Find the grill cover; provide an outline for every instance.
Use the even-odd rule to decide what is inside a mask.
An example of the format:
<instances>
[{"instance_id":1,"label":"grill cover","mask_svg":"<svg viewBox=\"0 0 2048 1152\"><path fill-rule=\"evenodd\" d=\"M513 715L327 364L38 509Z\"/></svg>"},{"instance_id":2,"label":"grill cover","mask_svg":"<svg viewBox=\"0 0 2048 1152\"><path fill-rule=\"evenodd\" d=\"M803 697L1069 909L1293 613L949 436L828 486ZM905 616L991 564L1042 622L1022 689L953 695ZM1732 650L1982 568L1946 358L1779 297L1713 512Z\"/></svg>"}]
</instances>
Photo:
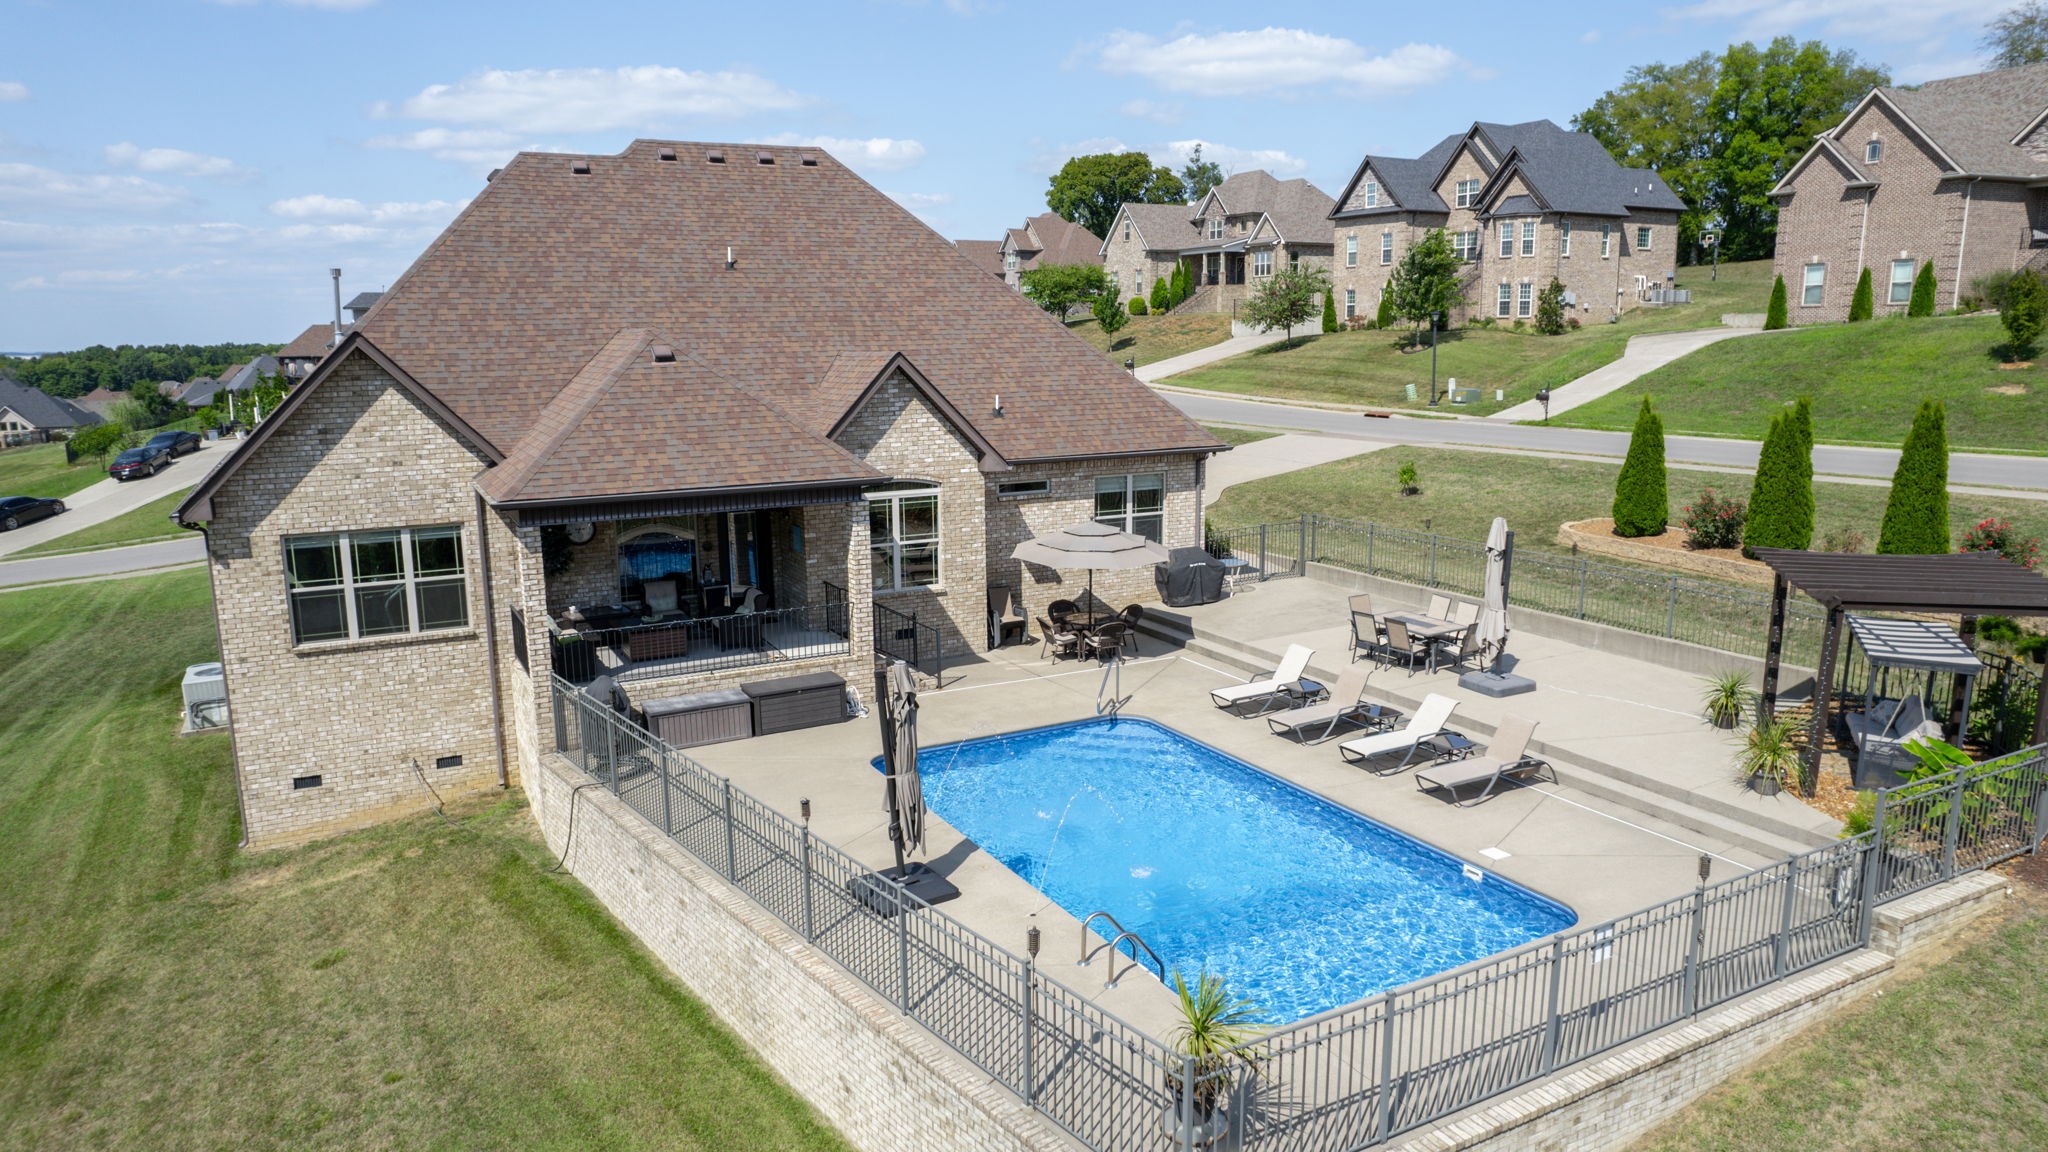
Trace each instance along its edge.
<instances>
[{"instance_id":1,"label":"grill cover","mask_svg":"<svg viewBox=\"0 0 2048 1152\"><path fill-rule=\"evenodd\" d=\"M1212 603L1224 598L1224 569L1221 563L1201 547L1184 547L1171 550L1169 562L1155 566L1155 582L1163 604L1176 607Z\"/></svg>"}]
</instances>

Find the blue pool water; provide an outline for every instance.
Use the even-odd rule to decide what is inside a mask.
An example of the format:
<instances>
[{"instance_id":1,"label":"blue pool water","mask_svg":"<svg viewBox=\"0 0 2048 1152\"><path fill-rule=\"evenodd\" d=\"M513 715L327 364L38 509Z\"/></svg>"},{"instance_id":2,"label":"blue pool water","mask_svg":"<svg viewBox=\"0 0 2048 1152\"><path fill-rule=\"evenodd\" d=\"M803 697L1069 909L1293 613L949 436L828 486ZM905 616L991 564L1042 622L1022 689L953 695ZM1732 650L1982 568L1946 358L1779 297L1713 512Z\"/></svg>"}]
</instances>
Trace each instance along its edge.
<instances>
[{"instance_id":1,"label":"blue pool water","mask_svg":"<svg viewBox=\"0 0 2048 1152\"><path fill-rule=\"evenodd\" d=\"M1077 918L1105 909L1148 942L1172 970L1218 972L1277 1023L1299 1019L1548 935L1576 922L1570 909L1488 873L1474 882L1455 857L1308 793L1221 752L1146 720L1101 719L921 749L926 805Z\"/></svg>"}]
</instances>

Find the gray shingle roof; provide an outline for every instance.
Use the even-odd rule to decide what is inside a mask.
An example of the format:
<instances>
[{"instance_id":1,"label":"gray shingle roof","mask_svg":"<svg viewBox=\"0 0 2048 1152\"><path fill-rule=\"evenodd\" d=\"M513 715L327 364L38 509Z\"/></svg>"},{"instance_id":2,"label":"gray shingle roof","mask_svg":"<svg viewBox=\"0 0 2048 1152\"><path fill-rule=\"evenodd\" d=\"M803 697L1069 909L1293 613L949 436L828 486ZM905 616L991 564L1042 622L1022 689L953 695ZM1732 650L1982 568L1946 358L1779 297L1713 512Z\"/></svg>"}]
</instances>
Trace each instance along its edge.
<instances>
[{"instance_id":1,"label":"gray shingle roof","mask_svg":"<svg viewBox=\"0 0 2048 1152\"><path fill-rule=\"evenodd\" d=\"M1934 81L1910 88L1884 88L1879 90L1899 108L1957 164L1960 172L2034 179L2048 173L2048 164L2029 155L2026 150L2011 141L2048 108L2048 62Z\"/></svg>"},{"instance_id":2,"label":"gray shingle roof","mask_svg":"<svg viewBox=\"0 0 2048 1152\"><path fill-rule=\"evenodd\" d=\"M9 409L39 430L57 430L94 425L102 422L100 417L65 400L20 383L10 377L0 376L0 406Z\"/></svg>"},{"instance_id":3,"label":"gray shingle roof","mask_svg":"<svg viewBox=\"0 0 2048 1152\"><path fill-rule=\"evenodd\" d=\"M1036 241L1034 246L1038 251L1037 264L1100 264L1102 238L1054 213L1048 212L1026 220L1026 230Z\"/></svg>"},{"instance_id":4,"label":"gray shingle roof","mask_svg":"<svg viewBox=\"0 0 2048 1152\"><path fill-rule=\"evenodd\" d=\"M978 268L998 279L1004 276L1001 240L954 240L954 247Z\"/></svg>"},{"instance_id":5,"label":"gray shingle roof","mask_svg":"<svg viewBox=\"0 0 2048 1152\"><path fill-rule=\"evenodd\" d=\"M1199 229L1188 214L1188 207L1180 204L1156 204L1128 202L1122 206L1123 213L1130 217L1149 249L1175 250L1192 245L1200 239Z\"/></svg>"},{"instance_id":6,"label":"gray shingle roof","mask_svg":"<svg viewBox=\"0 0 2048 1152\"><path fill-rule=\"evenodd\" d=\"M1179 249L1198 245L1204 241L1194 215L1213 195L1227 215L1263 214L1269 217L1283 239L1292 243L1329 243L1327 219L1336 202L1306 179L1279 180L1262 169L1232 174L1195 205L1155 205L1130 203L1124 204L1151 248Z\"/></svg>"},{"instance_id":7,"label":"gray shingle roof","mask_svg":"<svg viewBox=\"0 0 2048 1152\"><path fill-rule=\"evenodd\" d=\"M1495 206L1490 214L1503 215L1545 211L1624 217L1633 209L1684 211L1685 205L1655 171L1621 168L1598 140L1587 134L1567 131L1546 119L1518 124L1476 122L1468 132L1447 136L1421 156L1413 159L1368 155L1343 193L1347 200L1368 166L1397 207L1339 209L1331 215L1336 218L1356 218L1394 211L1447 212L1451 209L1434 188L1468 136L1476 136L1484 154L1492 156L1488 195L1507 180L1511 170L1520 172L1542 202Z\"/></svg>"}]
</instances>

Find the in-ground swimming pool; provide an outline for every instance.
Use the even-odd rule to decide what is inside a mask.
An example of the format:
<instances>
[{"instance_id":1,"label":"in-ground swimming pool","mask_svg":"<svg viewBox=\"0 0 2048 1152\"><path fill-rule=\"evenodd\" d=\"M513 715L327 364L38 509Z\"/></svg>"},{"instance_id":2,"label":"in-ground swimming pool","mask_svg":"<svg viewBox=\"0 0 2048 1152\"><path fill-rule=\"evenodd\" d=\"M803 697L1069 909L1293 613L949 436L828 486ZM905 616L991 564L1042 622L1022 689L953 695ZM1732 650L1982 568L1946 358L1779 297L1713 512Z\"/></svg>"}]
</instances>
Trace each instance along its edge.
<instances>
[{"instance_id":1,"label":"in-ground swimming pool","mask_svg":"<svg viewBox=\"0 0 2048 1152\"><path fill-rule=\"evenodd\" d=\"M1236 992L1255 1001L1275 1023L1302 1018L1568 928L1577 917L1566 907L1489 874L1474 881L1460 860L1152 722L1127 718L1093 720L921 749L925 801L931 810L1079 919L1102 909L1142 936L1172 970L1220 972Z\"/></svg>"}]
</instances>

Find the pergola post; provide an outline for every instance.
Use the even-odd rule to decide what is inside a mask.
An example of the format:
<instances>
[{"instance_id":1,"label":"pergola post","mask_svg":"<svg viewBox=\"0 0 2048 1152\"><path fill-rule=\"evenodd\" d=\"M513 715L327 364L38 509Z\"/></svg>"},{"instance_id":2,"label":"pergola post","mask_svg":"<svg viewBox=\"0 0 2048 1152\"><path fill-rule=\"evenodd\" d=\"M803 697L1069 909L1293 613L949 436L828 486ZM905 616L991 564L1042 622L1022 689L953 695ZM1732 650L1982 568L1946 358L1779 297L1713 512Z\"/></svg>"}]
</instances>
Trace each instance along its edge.
<instances>
[{"instance_id":1,"label":"pergola post","mask_svg":"<svg viewBox=\"0 0 2048 1152\"><path fill-rule=\"evenodd\" d=\"M1952 694L1948 726L1956 735L1955 744L1962 747L1967 735L1967 721L1969 700L1974 688L1974 676L1967 677L1959 673L1952 677ZM1960 620L1959 637L1964 647L1974 652L1974 641L1977 619L1975 615L1961 615Z\"/></svg>"},{"instance_id":2,"label":"pergola post","mask_svg":"<svg viewBox=\"0 0 2048 1152\"><path fill-rule=\"evenodd\" d=\"M1802 756L1800 787L1801 795L1811 797L1816 789L1824 738L1828 730L1828 717L1843 608L1831 605L1827 613L1820 655L1816 672L1813 706L1808 745Z\"/></svg>"},{"instance_id":3,"label":"pergola post","mask_svg":"<svg viewBox=\"0 0 2048 1152\"><path fill-rule=\"evenodd\" d=\"M1782 574L1774 574L1773 589L1767 639L1767 647L1760 703L1760 719L1767 720L1774 718L1783 646L1784 623L1788 596L1788 583Z\"/></svg>"},{"instance_id":4,"label":"pergola post","mask_svg":"<svg viewBox=\"0 0 2048 1152\"><path fill-rule=\"evenodd\" d=\"M2048 681L2044 681L2044 685L2037 695L2037 707L2029 746L2048 743Z\"/></svg>"}]
</instances>

